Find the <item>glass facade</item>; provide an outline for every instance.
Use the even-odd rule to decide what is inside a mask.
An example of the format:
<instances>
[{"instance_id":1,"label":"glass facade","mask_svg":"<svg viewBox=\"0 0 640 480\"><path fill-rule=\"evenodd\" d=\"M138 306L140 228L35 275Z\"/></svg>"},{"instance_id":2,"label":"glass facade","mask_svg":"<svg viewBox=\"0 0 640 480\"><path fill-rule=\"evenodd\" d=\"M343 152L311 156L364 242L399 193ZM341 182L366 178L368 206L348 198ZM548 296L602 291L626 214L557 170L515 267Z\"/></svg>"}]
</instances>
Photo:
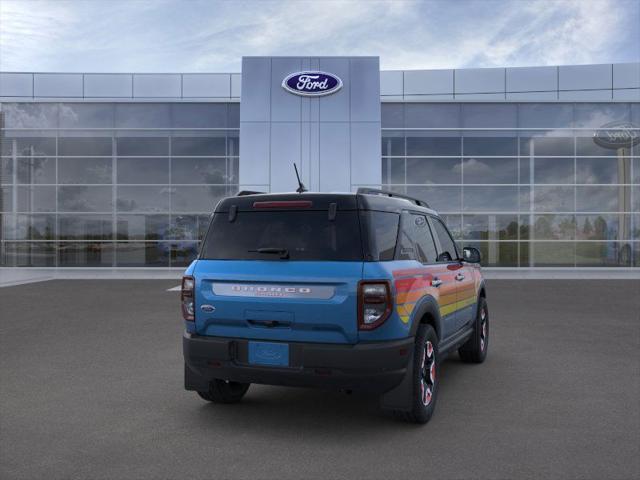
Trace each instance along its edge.
<instances>
[{"instance_id":1,"label":"glass facade","mask_svg":"<svg viewBox=\"0 0 640 480\"><path fill-rule=\"evenodd\" d=\"M482 252L484 265L502 267L640 267L640 145L627 144L612 148L604 147L594 141L595 132L608 124L640 127L640 103L468 103L464 104L384 103L382 107L382 179L385 188L422 198L443 215L459 244L477 247Z\"/></svg>"},{"instance_id":2,"label":"glass facade","mask_svg":"<svg viewBox=\"0 0 640 480\"><path fill-rule=\"evenodd\" d=\"M221 197L235 193L238 189L239 107L238 103L2 103L0 107L2 121L0 179L1 245L0 266L65 267L183 267L194 258L214 206Z\"/></svg>"},{"instance_id":3,"label":"glass facade","mask_svg":"<svg viewBox=\"0 0 640 480\"><path fill-rule=\"evenodd\" d=\"M239 103L136 102L0 103L0 265L44 267L183 267L195 256L212 210L219 198L237 193L239 181ZM511 267L640 267L640 145L606 148L593 141L595 132L612 122L640 127L640 103L382 103L382 187L420 197L442 213L458 243L480 248L486 266ZM370 168L381 168L376 160Z\"/></svg>"}]
</instances>

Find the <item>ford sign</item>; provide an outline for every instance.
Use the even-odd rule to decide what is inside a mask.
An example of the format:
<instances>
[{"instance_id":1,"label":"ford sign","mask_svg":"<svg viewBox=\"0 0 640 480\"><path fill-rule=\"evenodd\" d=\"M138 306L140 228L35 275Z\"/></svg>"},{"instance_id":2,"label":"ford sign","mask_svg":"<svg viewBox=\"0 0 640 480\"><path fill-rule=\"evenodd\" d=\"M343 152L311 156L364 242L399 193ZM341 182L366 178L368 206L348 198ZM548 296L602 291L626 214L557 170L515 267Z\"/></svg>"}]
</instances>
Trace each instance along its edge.
<instances>
[{"instance_id":1,"label":"ford sign","mask_svg":"<svg viewBox=\"0 0 640 480\"><path fill-rule=\"evenodd\" d=\"M342 80L338 77L332 74L320 71L305 71L293 73L287 76L282 83L282 87L289 92L297 95L314 97L328 95L336 92L342 88Z\"/></svg>"},{"instance_id":2,"label":"ford sign","mask_svg":"<svg viewBox=\"0 0 640 480\"><path fill-rule=\"evenodd\" d=\"M640 128L633 124L626 122L614 122L604 125L594 133L593 139L595 143L604 148L615 149L629 147L636 145L640 142Z\"/></svg>"}]
</instances>

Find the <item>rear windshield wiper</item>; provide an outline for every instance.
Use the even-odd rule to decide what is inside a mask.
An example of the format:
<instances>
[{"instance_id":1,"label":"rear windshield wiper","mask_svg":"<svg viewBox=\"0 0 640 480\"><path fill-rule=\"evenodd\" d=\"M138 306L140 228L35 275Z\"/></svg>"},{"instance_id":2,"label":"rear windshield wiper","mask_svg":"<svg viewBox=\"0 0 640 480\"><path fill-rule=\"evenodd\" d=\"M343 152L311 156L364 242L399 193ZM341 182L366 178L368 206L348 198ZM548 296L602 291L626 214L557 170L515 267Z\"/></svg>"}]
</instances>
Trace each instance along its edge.
<instances>
[{"instance_id":1,"label":"rear windshield wiper","mask_svg":"<svg viewBox=\"0 0 640 480\"><path fill-rule=\"evenodd\" d=\"M260 248L252 250L247 251L253 253L272 254L279 254L281 259L289 259L289 253L286 248L270 247L263 247L265 248Z\"/></svg>"}]
</instances>

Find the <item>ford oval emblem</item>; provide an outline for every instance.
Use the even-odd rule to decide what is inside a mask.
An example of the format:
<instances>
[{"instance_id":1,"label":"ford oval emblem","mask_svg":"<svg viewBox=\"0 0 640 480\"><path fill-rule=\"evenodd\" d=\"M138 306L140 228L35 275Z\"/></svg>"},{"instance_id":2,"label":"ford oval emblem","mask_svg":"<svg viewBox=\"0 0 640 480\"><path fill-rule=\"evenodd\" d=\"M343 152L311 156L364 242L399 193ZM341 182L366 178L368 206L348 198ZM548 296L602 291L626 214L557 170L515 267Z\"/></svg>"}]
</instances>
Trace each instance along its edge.
<instances>
[{"instance_id":1,"label":"ford oval emblem","mask_svg":"<svg viewBox=\"0 0 640 480\"><path fill-rule=\"evenodd\" d=\"M326 72L318 71L304 71L290 74L282 81L282 87L291 93L303 96L322 96L331 94L336 92L342 88L342 80L335 75Z\"/></svg>"},{"instance_id":2,"label":"ford oval emblem","mask_svg":"<svg viewBox=\"0 0 640 480\"><path fill-rule=\"evenodd\" d=\"M593 138L595 143L604 148L614 149L623 148L629 148L640 143L640 128L636 125L626 122L612 122L604 125L594 133Z\"/></svg>"}]
</instances>

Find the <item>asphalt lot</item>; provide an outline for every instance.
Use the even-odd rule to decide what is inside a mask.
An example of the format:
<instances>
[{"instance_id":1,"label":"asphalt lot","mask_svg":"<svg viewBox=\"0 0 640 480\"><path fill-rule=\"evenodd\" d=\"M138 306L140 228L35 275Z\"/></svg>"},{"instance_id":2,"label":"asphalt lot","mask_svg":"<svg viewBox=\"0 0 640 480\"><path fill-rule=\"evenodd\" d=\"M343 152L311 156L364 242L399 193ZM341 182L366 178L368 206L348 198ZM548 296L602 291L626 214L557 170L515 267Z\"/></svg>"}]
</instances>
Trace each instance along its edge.
<instances>
[{"instance_id":1,"label":"asphalt lot","mask_svg":"<svg viewBox=\"0 0 640 480\"><path fill-rule=\"evenodd\" d=\"M631 479L640 477L640 281L498 281L487 282L492 327L489 357L484 365L467 366L453 356L443 364L437 413L426 427L399 423L379 412L376 399L360 395L253 385L241 405L210 405L182 389L181 325L177 292L166 292L174 281L69 281L44 282L0 289L0 479L291 478L556 478Z\"/></svg>"}]
</instances>

